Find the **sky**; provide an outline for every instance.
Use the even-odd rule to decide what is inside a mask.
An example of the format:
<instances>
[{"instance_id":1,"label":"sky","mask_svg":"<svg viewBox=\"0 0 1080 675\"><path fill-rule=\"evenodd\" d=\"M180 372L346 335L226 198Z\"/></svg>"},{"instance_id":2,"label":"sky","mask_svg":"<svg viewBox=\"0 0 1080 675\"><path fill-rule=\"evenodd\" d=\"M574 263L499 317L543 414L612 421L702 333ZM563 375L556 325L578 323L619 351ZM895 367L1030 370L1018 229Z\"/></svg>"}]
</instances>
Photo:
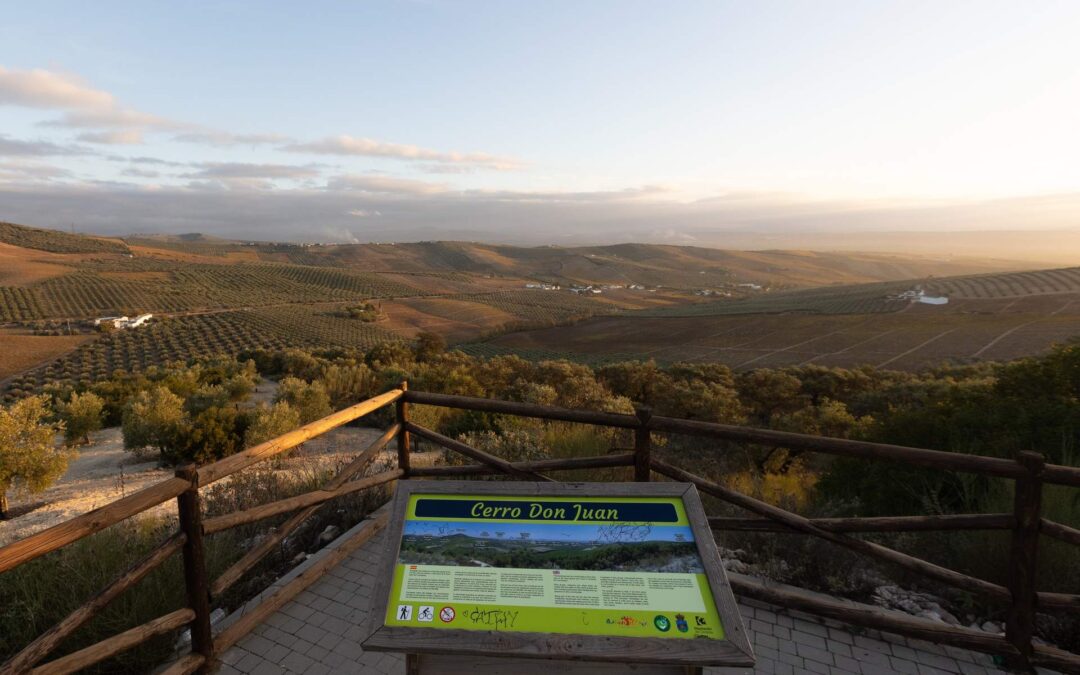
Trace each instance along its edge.
<instances>
[{"instance_id":1,"label":"sky","mask_svg":"<svg viewBox=\"0 0 1080 675\"><path fill-rule=\"evenodd\" d=\"M0 220L110 234L195 231L227 237L335 241L473 238L541 243L665 240L692 243L717 232L1048 230L1076 227L1080 204L1080 134L1075 130L1080 90L1080 2L932 1L655 2L617 1L475 2L440 0L345 2L93 3L44 1L6 6L0 42Z\"/></svg>"}]
</instances>

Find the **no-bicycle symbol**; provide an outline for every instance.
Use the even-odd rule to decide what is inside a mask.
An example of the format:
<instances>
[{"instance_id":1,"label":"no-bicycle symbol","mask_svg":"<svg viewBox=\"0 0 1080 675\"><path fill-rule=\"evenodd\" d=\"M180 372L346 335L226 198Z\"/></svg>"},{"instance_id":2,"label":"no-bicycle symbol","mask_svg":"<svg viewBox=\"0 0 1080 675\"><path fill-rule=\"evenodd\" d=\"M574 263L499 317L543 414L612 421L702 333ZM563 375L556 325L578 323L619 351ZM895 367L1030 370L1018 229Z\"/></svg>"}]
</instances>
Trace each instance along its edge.
<instances>
[{"instance_id":1,"label":"no-bicycle symbol","mask_svg":"<svg viewBox=\"0 0 1080 675\"><path fill-rule=\"evenodd\" d=\"M441 608L439 616L440 620L445 623L449 623L453 621L456 617L456 613L453 607L448 606Z\"/></svg>"}]
</instances>

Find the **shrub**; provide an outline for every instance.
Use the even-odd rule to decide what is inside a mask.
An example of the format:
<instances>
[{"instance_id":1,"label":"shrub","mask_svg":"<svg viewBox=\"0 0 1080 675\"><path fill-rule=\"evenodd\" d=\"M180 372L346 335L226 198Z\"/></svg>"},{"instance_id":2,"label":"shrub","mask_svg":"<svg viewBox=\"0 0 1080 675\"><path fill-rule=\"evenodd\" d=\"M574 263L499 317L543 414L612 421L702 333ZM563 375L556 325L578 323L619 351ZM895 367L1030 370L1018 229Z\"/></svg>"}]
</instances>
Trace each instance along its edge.
<instances>
[{"instance_id":1,"label":"shrub","mask_svg":"<svg viewBox=\"0 0 1080 675\"><path fill-rule=\"evenodd\" d=\"M306 424L331 414L330 399L325 387L320 381L310 383L295 377L286 377L281 382L274 402L284 401L297 411L300 417L301 424Z\"/></svg>"}]
</instances>

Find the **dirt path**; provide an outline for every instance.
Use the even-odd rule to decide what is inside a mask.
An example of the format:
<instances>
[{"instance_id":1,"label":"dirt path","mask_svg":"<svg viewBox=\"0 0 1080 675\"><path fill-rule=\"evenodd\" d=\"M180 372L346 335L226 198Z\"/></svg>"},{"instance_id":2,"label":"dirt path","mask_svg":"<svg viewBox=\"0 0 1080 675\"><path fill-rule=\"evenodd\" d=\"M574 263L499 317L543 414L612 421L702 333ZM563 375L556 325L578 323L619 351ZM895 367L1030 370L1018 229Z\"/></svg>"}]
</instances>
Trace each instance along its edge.
<instances>
[{"instance_id":1,"label":"dirt path","mask_svg":"<svg viewBox=\"0 0 1080 675\"><path fill-rule=\"evenodd\" d=\"M172 476L173 471L159 467L157 461L142 461L123 449L122 437L118 427L101 431L92 435L92 444L83 448L60 480L42 493L27 495L13 494L11 499L12 519L0 522L0 545L31 534L98 507Z\"/></svg>"},{"instance_id":2,"label":"dirt path","mask_svg":"<svg viewBox=\"0 0 1080 675\"><path fill-rule=\"evenodd\" d=\"M929 339L910 349L892 357L876 365L875 368L881 368L888 364L896 361L915 352L945 336L953 332L958 329L949 329Z\"/></svg>"},{"instance_id":3,"label":"dirt path","mask_svg":"<svg viewBox=\"0 0 1080 675\"><path fill-rule=\"evenodd\" d=\"M892 329L857 342L843 349L833 352L816 355L800 363L796 364L796 367L806 365L819 358L833 356L843 354L856 347L864 345L890 334L897 332L900 329Z\"/></svg>"},{"instance_id":4,"label":"dirt path","mask_svg":"<svg viewBox=\"0 0 1080 675\"><path fill-rule=\"evenodd\" d=\"M28 495L10 494L12 519L0 522L0 545L22 538L99 507L173 476L174 469L160 466L156 460L145 461L124 450L120 428L111 428L93 434L91 444L83 448L60 480L42 493ZM336 429L309 441L291 452L289 457L274 465L274 471L304 473L339 468L381 435L383 430L363 427L345 427ZM171 500L147 512L153 515L173 516L177 507ZM425 466L435 463L438 453L415 453L414 465ZM392 463L397 456L392 443L385 453L386 463Z\"/></svg>"},{"instance_id":5,"label":"dirt path","mask_svg":"<svg viewBox=\"0 0 1080 675\"><path fill-rule=\"evenodd\" d=\"M971 355L973 358L980 356L1001 341L1016 332L1028 326L1045 320L1045 317L1040 317L1015 326L1001 333ZM1055 316L1060 314L1075 302L1074 299L1066 302L1063 306L1047 315L1049 316ZM1008 305L1007 309L1020 300L1021 298Z\"/></svg>"}]
</instances>

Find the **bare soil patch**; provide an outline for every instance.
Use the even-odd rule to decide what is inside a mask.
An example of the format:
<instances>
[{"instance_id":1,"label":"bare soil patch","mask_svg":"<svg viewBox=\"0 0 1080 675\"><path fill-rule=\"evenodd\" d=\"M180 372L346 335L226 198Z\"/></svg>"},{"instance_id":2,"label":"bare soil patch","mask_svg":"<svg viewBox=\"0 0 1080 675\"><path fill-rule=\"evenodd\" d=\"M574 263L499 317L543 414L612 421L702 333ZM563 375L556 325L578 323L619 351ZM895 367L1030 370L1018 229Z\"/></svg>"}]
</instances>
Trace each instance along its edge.
<instances>
[{"instance_id":1,"label":"bare soil patch","mask_svg":"<svg viewBox=\"0 0 1080 675\"><path fill-rule=\"evenodd\" d=\"M37 282L71 273L73 268L59 263L65 261L75 261L82 256L75 255L56 254L22 248L0 242L0 285L17 286L28 286Z\"/></svg>"},{"instance_id":2,"label":"bare soil patch","mask_svg":"<svg viewBox=\"0 0 1080 675\"><path fill-rule=\"evenodd\" d=\"M52 336L31 335L28 331L14 330L0 330L0 381L60 357L72 351L80 345L94 339L94 335Z\"/></svg>"},{"instance_id":3,"label":"bare soil patch","mask_svg":"<svg viewBox=\"0 0 1080 675\"><path fill-rule=\"evenodd\" d=\"M415 298L396 301L381 302L381 308L387 319L381 326L411 338L421 331L437 332L450 342L472 339L491 332L498 327L518 320L513 315L490 306L479 303L441 298Z\"/></svg>"}]
</instances>

